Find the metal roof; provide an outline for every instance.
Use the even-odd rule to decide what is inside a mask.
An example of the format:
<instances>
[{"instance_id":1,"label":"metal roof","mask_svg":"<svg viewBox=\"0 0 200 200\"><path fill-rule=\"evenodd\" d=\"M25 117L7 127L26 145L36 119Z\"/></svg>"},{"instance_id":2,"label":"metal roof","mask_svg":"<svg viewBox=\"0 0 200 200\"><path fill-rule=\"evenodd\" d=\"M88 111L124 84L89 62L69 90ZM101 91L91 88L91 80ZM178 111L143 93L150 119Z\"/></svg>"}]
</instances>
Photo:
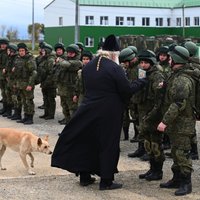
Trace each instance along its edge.
<instances>
[{"instance_id":1,"label":"metal roof","mask_svg":"<svg viewBox=\"0 0 200 200\"><path fill-rule=\"evenodd\" d=\"M186 7L193 7L200 6L200 0L79 0L79 4L82 5L86 5L107 6L111 6L136 7L142 7L167 8L173 8L180 7L184 5ZM71 0L74 1L75 3L75 0Z\"/></svg>"}]
</instances>

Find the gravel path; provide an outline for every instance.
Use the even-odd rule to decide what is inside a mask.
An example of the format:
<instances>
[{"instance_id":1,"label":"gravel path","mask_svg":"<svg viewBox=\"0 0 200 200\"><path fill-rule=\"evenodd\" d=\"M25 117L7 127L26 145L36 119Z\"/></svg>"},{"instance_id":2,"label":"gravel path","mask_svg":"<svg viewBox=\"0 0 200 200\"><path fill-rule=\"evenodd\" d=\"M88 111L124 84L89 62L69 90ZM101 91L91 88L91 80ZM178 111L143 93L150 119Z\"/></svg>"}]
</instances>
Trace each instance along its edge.
<instances>
[{"instance_id":1,"label":"gravel path","mask_svg":"<svg viewBox=\"0 0 200 200\"><path fill-rule=\"evenodd\" d=\"M191 200L200 200L200 192L199 188L200 184L200 161L194 161L193 186L193 193L183 197L174 197L174 190L160 189L158 184L162 181L150 182L138 179L138 175L148 170L148 163L141 161L138 159L128 158L127 154L133 151L137 148L137 144L132 144L128 141L121 141L121 155L119 163L119 174L116 175L116 181L123 183L123 188L119 190L107 191L98 191L99 176L97 179L96 183L87 187L79 187L78 178L72 174L60 169L50 167L50 162L51 156L39 153L34 153L35 159L35 168L36 176L28 176L17 153L8 149L3 158L3 164L8 169L4 171L0 171L0 200L109 200L180 200L184 199ZM0 127L10 127L18 129L28 130L42 137L46 134L49 134L49 141L53 151L53 149L58 137L57 135L64 127L63 125L59 125L57 121L63 118L62 116L59 99L57 96L57 109L55 119L46 121L37 117L44 112L36 107L42 104L42 98L40 88L36 86L35 95L35 101L36 111L33 125L23 125L3 117L0 117ZM170 168L172 163L171 159L167 158L164 165L164 176L162 182L171 178L171 172ZM131 126L130 133L131 138L133 135L133 129ZM197 128L199 133L200 125L198 121Z\"/></svg>"}]
</instances>

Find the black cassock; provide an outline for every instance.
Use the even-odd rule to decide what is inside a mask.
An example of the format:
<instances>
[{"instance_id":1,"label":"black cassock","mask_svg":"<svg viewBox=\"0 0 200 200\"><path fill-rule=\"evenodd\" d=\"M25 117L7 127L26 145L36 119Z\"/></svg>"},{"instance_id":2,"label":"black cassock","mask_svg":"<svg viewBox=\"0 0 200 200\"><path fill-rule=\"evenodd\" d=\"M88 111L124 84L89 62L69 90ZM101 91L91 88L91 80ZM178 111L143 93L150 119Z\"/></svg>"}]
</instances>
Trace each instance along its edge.
<instances>
[{"instance_id":1,"label":"black cassock","mask_svg":"<svg viewBox=\"0 0 200 200\"><path fill-rule=\"evenodd\" d=\"M98 71L97 68L99 57L96 57L83 68L82 74L85 90L85 96L80 106L70 121L65 127L59 137L52 156L51 166L61 168L73 173L86 172L99 175L102 178L109 179L113 178L113 174L117 172L117 166L119 158L119 148L120 138L124 108L125 104L132 94L136 92L145 85L145 81L137 80L130 84L126 77L123 69L118 65L109 59L102 57Z\"/></svg>"}]
</instances>

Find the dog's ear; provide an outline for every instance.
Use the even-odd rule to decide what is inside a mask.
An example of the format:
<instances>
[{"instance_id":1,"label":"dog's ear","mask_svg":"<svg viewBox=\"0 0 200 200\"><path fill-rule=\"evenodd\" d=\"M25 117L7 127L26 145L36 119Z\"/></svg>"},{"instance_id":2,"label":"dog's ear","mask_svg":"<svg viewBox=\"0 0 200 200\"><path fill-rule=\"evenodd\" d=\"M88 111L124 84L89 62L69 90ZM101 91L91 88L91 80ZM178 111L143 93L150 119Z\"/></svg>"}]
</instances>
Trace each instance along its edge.
<instances>
[{"instance_id":1,"label":"dog's ear","mask_svg":"<svg viewBox=\"0 0 200 200\"><path fill-rule=\"evenodd\" d=\"M49 136L47 134L44 138L45 141L48 141Z\"/></svg>"},{"instance_id":2,"label":"dog's ear","mask_svg":"<svg viewBox=\"0 0 200 200\"><path fill-rule=\"evenodd\" d=\"M37 143L39 147L42 145L42 139L40 138L39 137Z\"/></svg>"}]
</instances>

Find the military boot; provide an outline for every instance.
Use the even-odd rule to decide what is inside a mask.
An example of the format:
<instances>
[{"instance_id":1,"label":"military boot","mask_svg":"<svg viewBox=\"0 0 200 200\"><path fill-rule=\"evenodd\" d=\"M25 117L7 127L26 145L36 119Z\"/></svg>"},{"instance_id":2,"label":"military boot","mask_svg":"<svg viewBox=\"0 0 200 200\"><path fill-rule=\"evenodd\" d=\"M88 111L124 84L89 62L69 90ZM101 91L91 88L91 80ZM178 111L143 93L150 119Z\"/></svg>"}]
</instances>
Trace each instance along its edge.
<instances>
[{"instance_id":1,"label":"military boot","mask_svg":"<svg viewBox=\"0 0 200 200\"><path fill-rule=\"evenodd\" d=\"M3 107L0 111L0 115L4 114L6 112L7 108L7 103L3 102Z\"/></svg>"},{"instance_id":2,"label":"military boot","mask_svg":"<svg viewBox=\"0 0 200 200\"><path fill-rule=\"evenodd\" d=\"M180 171L176 169L172 169L173 175L172 179L166 182L167 183L162 183L160 184L160 188L166 188L170 189L175 188L179 188L180 184Z\"/></svg>"},{"instance_id":3,"label":"military boot","mask_svg":"<svg viewBox=\"0 0 200 200\"><path fill-rule=\"evenodd\" d=\"M21 108L15 108L14 110L14 114L12 115L10 119L13 120L21 120Z\"/></svg>"},{"instance_id":4,"label":"military boot","mask_svg":"<svg viewBox=\"0 0 200 200\"><path fill-rule=\"evenodd\" d=\"M23 122L26 126L27 125L33 124L33 115L31 114L27 114L27 119Z\"/></svg>"},{"instance_id":5,"label":"military boot","mask_svg":"<svg viewBox=\"0 0 200 200\"><path fill-rule=\"evenodd\" d=\"M143 142L139 142L138 144L138 148L135 152L131 153L128 154L128 157L132 157L132 158L136 157L140 157L144 155L146 151L145 152L144 143Z\"/></svg>"},{"instance_id":6,"label":"military boot","mask_svg":"<svg viewBox=\"0 0 200 200\"><path fill-rule=\"evenodd\" d=\"M3 117L7 117L12 116L12 105L11 104L7 104L6 112L2 114Z\"/></svg>"},{"instance_id":7,"label":"military boot","mask_svg":"<svg viewBox=\"0 0 200 200\"><path fill-rule=\"evenodd\" d=\"M28 116L28 114L24 113L24 118L22 118L22 119L17 121L17 123L23 123L27 120Z\"/></svg>"},{"instance_id":8,"label":"military boot","mask_svg":"<svg viewBox=\"0 0 200 200\"><path fill-rule=\"evenodd\" d=\"M127 127L123 127L124 137L124 141L129 139L129 126Z\"/></svg>"},{"instance_id":9,"label":"military boot","mask_svg":"<svg viewBox=\"0 0 200 200\"><path fill-rule=\"evenodd\" d=\"M153 160L152 161L152 166L153 164L152 169L153 169L151 174L150 174L147 176L145 176L145 179L148 181L161 180L163 177L163 170L162 172L163 165L163 161L158 161L160 162Z\"/></svg>"},{"instance_id":10,"label":"military boot","mask_svg":"<svg viewBox=\"0 0 200 200\"><path fill-rule=\"evenodd\" d=\"M152 173L154 169L152 168L154 167L153 163L153 159L151 159L149 160L150 164L150 168L146 173L142 174L139 175L139 179L144 179Z\"/></svg>"},{"instance_id":11,"label":"military boot","mask_svg":"<svg viewBox=\"0 0 200 200\"><path fill-rule=\"evenodd\" d=\"M178 196L182 196L188 194L192 192L192 188L191 177L191 173L185 174L180 173L180 178L181 180L180 187L178 188L179 189L175 191L175 195Z\"/></svg>"}]
</instances>

